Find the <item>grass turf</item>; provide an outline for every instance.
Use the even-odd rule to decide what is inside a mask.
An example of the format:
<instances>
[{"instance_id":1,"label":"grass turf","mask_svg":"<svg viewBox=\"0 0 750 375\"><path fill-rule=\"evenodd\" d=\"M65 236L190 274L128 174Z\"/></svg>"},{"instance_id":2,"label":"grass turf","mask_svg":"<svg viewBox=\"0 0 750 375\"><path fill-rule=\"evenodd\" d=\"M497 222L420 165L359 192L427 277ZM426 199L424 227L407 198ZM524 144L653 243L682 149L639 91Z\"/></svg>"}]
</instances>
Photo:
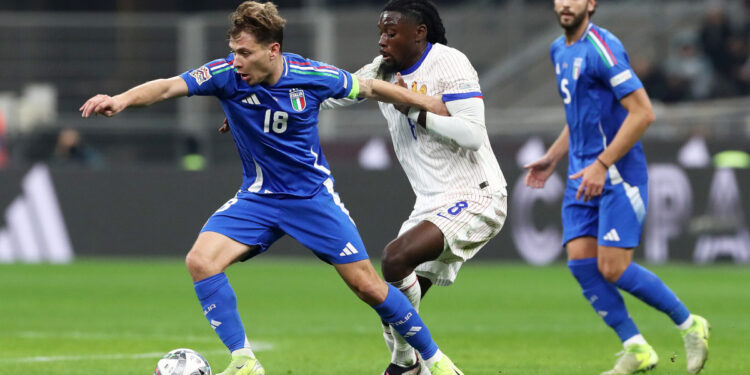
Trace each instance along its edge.
<instances>
[{"instance_id":1,"label":"grass turf","mask_svg":"<svg viewBox=\"0 0 750 375\"><path fill-rule=\"evenodd\" d=\"M219 373L229 360L224 348L203 317L182 261L83 260L67 266L37 265L0 265L0 374L151 374L159 356L176 347L190 347L204 354ZM616 337L591 310L564 265L539 268L518 264L470 263L465 266L456 285L448 288L434 288L422 303L422 314L440 347L468 374L596 374L611 367L621 347ZM241 314L251 341L256 343L256 353L270 374L381 374L389 360L375 313L353 295L330 267L320 262L263 258L231 267L227 273L238 296ZM674 265L651 267L693 311L707 317L712 324L711 355L703 374L749 374L748 340L750 336L750 269L737 266L712 266ZM660 364L652 374L686 374L682 340L668 317L626 295L626 302L641 331L660 355Z\"/></svg>"}]
</instances>

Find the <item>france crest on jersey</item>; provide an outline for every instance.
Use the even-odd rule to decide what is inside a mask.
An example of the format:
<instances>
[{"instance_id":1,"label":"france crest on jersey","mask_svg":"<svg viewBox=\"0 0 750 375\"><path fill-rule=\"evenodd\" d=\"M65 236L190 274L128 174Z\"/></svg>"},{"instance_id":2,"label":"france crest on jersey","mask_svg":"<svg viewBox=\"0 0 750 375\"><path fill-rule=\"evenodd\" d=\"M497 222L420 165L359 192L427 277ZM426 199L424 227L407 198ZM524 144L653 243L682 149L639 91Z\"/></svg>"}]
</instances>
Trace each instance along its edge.
<instances>
[{"instance_id":1,"label":"france crest on jersey","mask_svg":"<svg viewBox=\"0 0 750 375\"><path fill-rule=\"evenodd\" d=\"M320 102L330 98L355 98L359 92L358 80L348 72L291 53L282 53L284 69L281 79L274 85L259 84L251 86L242 80L233 67L233 53L224 59L215 60L181 75L187 84L189 95L206 95L218 98L230 124L230 128L242 161L243 171L243 181L239 194L258 194L303 197L310 197L320 190L325 180L331 177L329 166L321 150L317 127Z\"/></svg>"},{"instance_id":2,"label":"france crest on jersey","mask_svg":"<svg viewBox=\"0 0 750 375\"><path fill-rule=\"evenodd\" d=\"M551 44L550 54L557 78L558 89L563 101L570 133L569 174L576 173L595 161L595 159L614 138L628 113L619 100L636 90L643 87L641 82L631 69L628 56L620 41L608 31L590 23L582 37L572 45L567 46L563 35ZM647 182L646 161L640 141L614 165L624 180L636 185ZM580 180L568 182L578 184Z\"/></svg>"}]
</instances>

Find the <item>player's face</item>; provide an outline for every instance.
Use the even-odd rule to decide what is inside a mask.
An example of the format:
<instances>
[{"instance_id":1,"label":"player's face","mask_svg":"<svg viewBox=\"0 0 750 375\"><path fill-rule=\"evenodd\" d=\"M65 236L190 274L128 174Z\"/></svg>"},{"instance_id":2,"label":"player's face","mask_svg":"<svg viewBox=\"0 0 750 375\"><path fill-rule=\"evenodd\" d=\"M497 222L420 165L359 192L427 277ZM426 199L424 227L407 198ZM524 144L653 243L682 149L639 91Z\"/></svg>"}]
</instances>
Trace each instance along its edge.
<instances>
[{"instance_id":1,"label":"player's face","mask_svg":"<svg viewBox=\"0 0 750 375\"><path fill-rule=\"evenodd\" d=\"M256 38L251 34L246 32L242 32L236 37L230 38L229 45L230 50L234 53L234 60L233 65L236 69L242 80L251 85L262 83L269 81L272 76L273 60L272 58L278 50L278 43L262 44L256 42Z\"/></svg>"},{"instance_id":2,"label":"player's face","mask_svg":"<svg viewBox=\"0 0 750 375\"><path fill-rule=\"evenodd\" d=\"M567 30L576 30L587 17L590 11L593 11L595 5L595 1L587 0L554 0L554 8L561 26Z\"/></svg>"},{"instance_id":3,"label":"player's face","mask_svg":"<svg viewBox=\"0 0 750 375\"><path fill-rule=\"evenodd\" d=\"M417 42L417 26L399 12L386 11L381 14L378 25L379 33L379 39L378 44L380 49L380 53L383 57L383 66L387 72L396 72L407 68L417 61L420 55L419 45Z\"/></svg>"}]
</instances>

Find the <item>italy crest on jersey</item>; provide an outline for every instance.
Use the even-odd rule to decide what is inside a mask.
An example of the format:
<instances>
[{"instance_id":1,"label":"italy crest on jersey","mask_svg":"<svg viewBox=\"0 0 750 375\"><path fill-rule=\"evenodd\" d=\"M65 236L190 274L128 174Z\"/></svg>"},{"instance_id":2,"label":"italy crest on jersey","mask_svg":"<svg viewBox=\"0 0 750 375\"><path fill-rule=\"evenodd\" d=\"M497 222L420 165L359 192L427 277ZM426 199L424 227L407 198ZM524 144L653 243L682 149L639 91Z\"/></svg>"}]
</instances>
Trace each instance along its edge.
<instances>
[{"instance_id":1,"label":"italy crest on jersey","mask_svg":"<svg viewBox=\"0 0 750 375\"><path fill-rule=\"evenodd\" d=\"M576 80L579 78L580 74L581 67L583 62L583 58L579 57L578 57L574 59L572 75L573 79Z\"/></svg>"},{"instance_id":2,"label":"italy crest on jersey","mask_svg":"<svg viewBox=\"0 0 750 375\"><path fill-rule=\"evenodd\" d=\"M289 93L292 106L296 112L300 112L304 110L306 106L306 102L304 92L304 90L300 89L292 89Z\"/></svg>"}]
</instances>

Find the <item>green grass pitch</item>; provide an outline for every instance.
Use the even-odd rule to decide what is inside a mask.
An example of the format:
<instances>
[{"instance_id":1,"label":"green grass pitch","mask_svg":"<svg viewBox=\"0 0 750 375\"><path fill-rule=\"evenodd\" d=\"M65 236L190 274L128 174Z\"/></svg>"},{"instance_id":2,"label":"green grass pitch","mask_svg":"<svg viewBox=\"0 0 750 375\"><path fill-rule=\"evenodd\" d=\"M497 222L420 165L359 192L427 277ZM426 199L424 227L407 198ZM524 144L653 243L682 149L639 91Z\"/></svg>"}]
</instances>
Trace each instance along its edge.
<instances>
[{"instance_id":1,"label":"green grass pitch","mask_svg":"<svg viewBox=\"0 0 750 375\"><path fill-rule=\"evenodd\" d=\"M151 374L159 356L177 347L190 347L204 354L218 373L227 363L228 355L203 316L182 261L83 260L67 266L37 265L0 265L0 374ZM454 287L433 289L423 302L422 313L440 347L469 375L492 374L597 374L611 367L621 347L615 335L599 319L581 295L575 281L562 264L539 268L519 264L467 263ZM231 267L228 274L239 299L239 307L248 333L268 374L332 375L337 374L381 374L389 360L375 313L351 293L332 268L320 262L262 258ZM694 312L705 315L713 325L710 357L703 374L750 374L750 271L747 267L672 265L652 267ZM626 295L626 302L641 331L660 355L660 362L653 374L686 374L681 337L667 317Z\"/></svg>"}]
</instances>

